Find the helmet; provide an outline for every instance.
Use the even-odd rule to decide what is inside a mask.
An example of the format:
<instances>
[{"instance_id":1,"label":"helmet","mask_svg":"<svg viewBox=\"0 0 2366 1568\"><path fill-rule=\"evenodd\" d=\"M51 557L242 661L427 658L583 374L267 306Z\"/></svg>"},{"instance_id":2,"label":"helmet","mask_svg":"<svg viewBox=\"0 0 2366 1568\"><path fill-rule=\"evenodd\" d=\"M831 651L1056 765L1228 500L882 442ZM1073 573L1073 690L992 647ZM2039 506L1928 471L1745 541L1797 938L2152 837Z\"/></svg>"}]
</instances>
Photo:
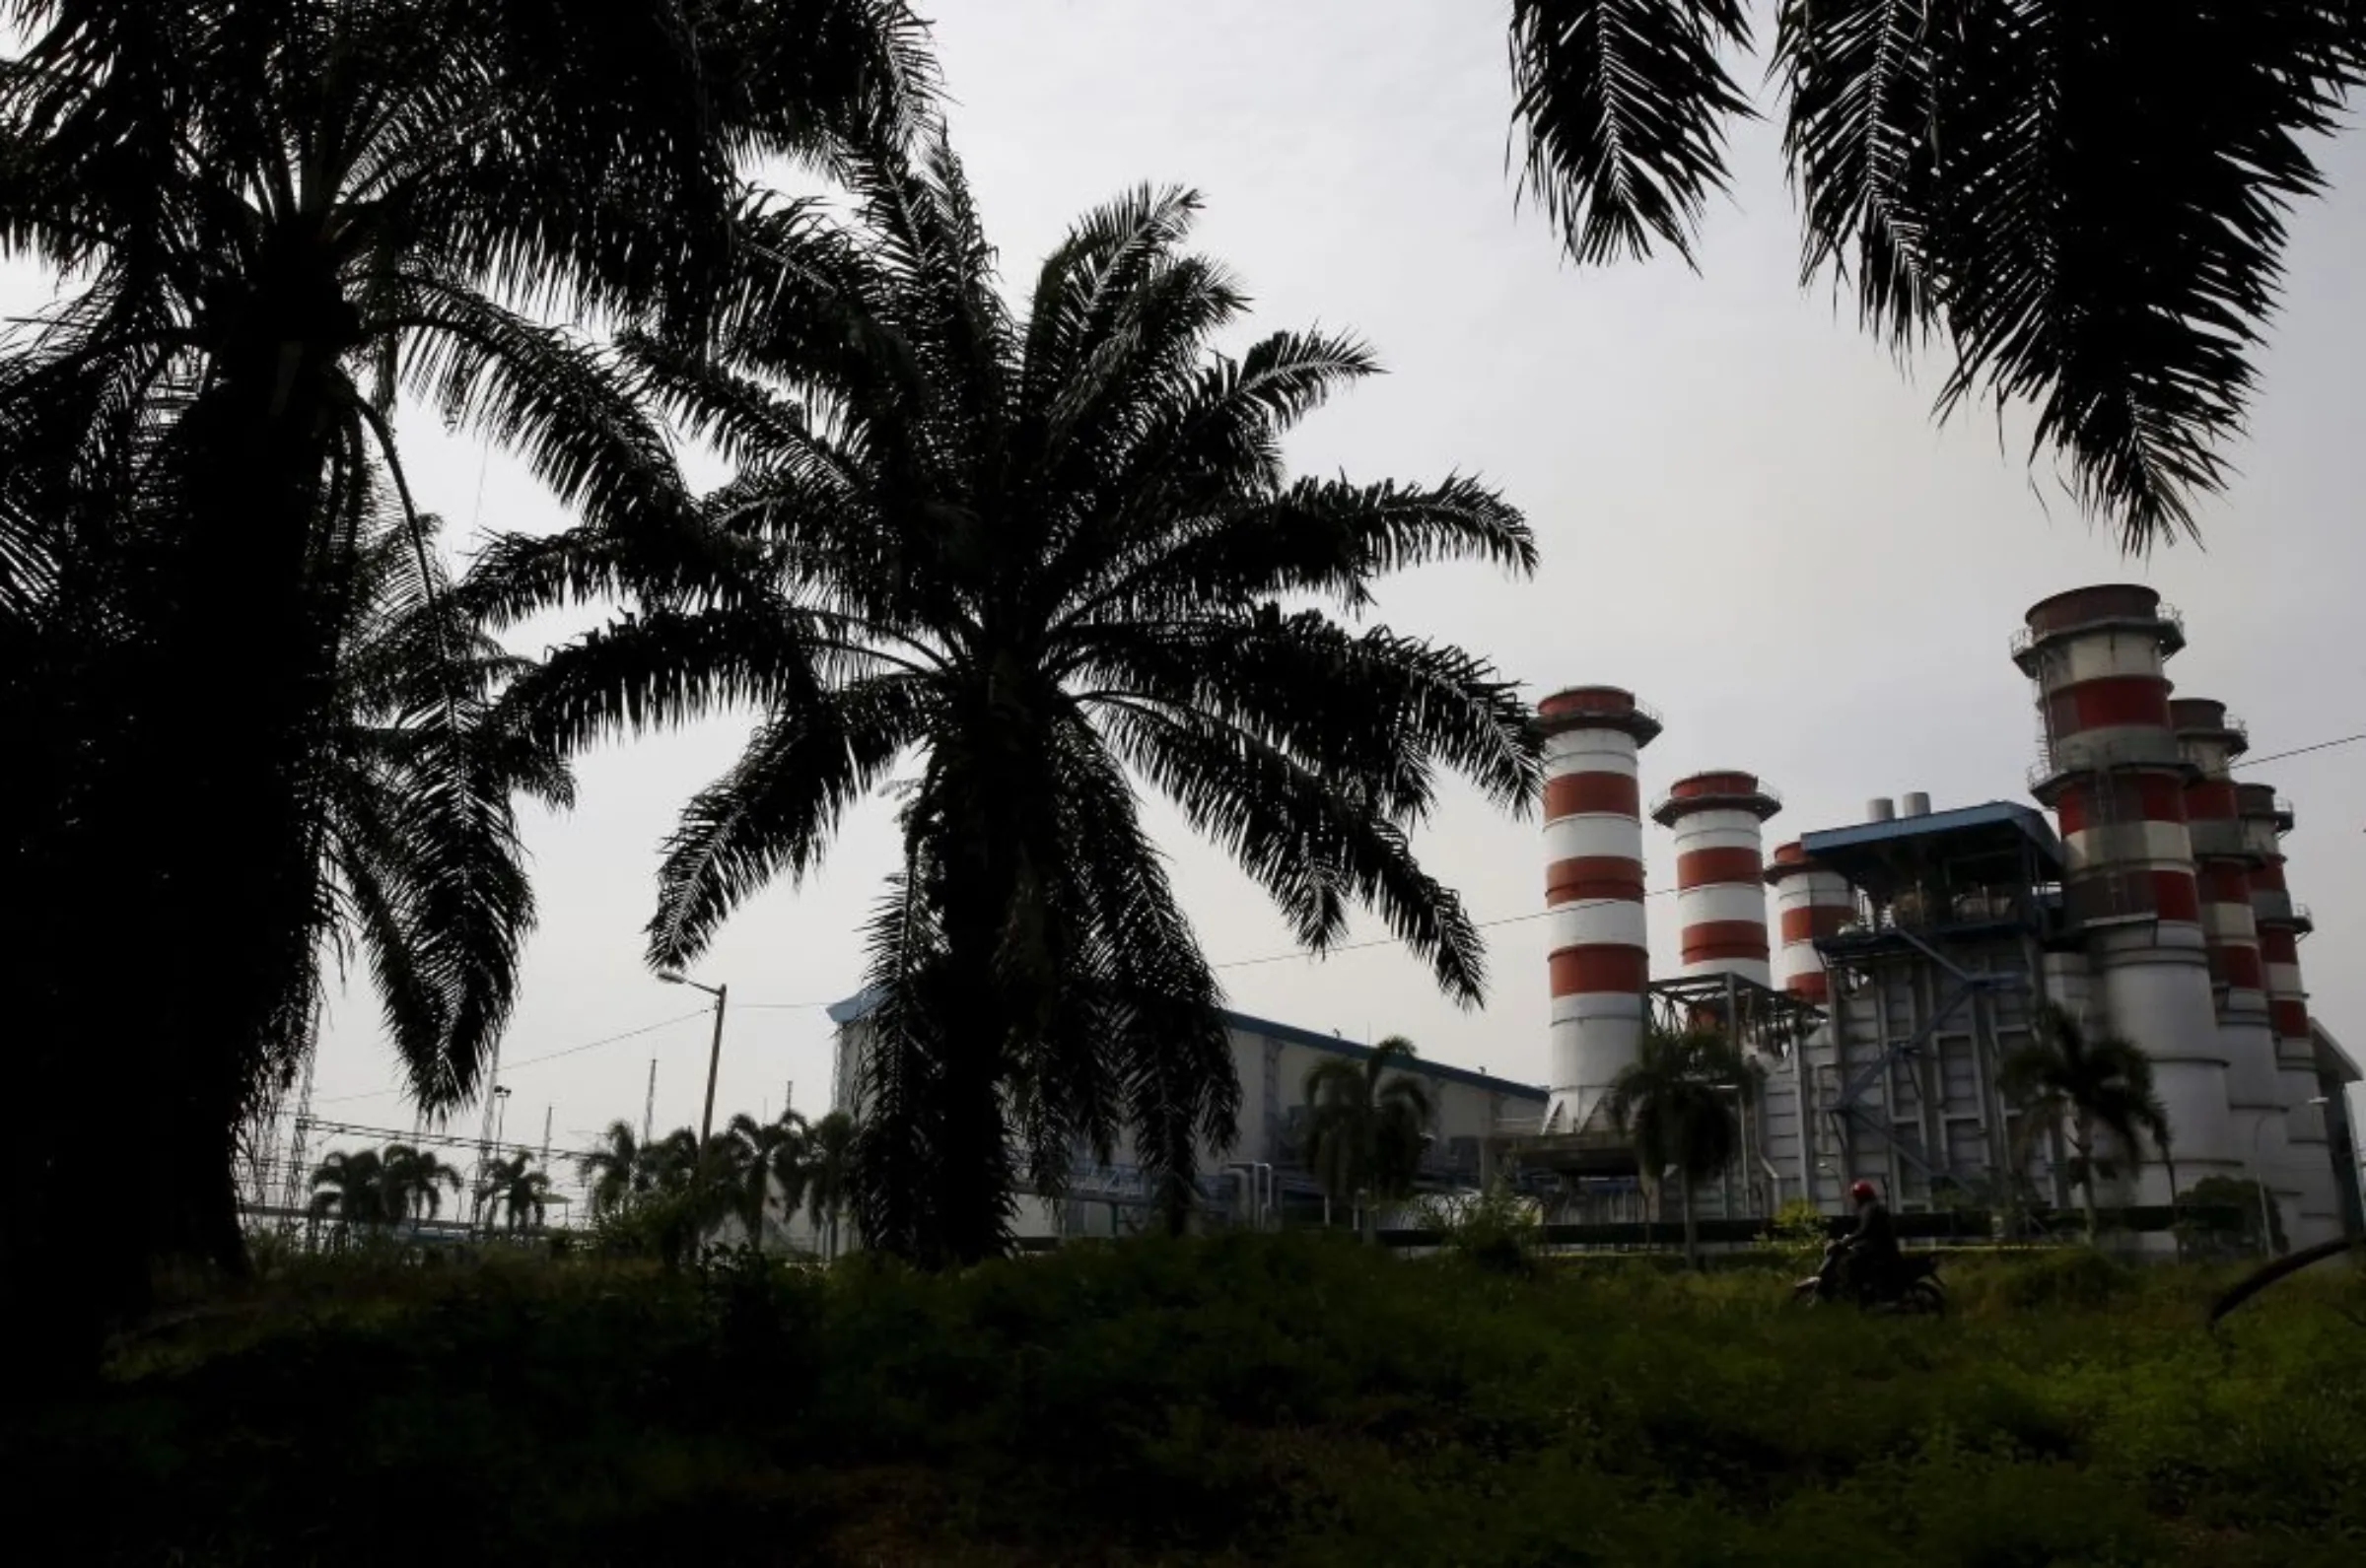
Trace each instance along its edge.
<instances>
[{"instance_id":1,"label":"helmet","mask_svg":"<svg viewBox=\"0 0 2366 1568\"><path fill-rule=\"evenodd\" d=\"M1875 1200L1878 1194L1873 1185L1868 1181L1859 1180L1852 1184L1849 1193L1853 1202L1862 1203Z\"/></svg>"}]
</instances>

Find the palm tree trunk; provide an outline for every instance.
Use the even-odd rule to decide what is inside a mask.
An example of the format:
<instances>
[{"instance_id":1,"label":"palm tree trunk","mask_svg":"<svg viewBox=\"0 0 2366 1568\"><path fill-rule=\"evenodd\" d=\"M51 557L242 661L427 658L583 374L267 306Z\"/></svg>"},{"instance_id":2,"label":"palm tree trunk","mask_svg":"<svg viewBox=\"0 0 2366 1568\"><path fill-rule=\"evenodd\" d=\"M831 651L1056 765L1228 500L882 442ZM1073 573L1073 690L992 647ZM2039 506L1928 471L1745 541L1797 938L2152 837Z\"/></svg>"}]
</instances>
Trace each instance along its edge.
<instances>
[{"instance_id":1,"label":"palm tree trunk","mask_svg":"<svg viewBox=\"0 0 2366 1568\"><path fill-rule=\"evenodd\" d=\"M2169 1185L2169 1203L2172 1222L2171 1231L2176 1258L2181 1262L2184 1259L2184 1235L2178 1212L2178 1194L2179 1189L2176 1164L2173 1158L2165 1148L2163 1154Z\"/></svg>"},{"instance_id":2,"label":"palm tree trunk","mask_svg":"<svg viewBox=\"0 0 2366 1568\"><path fill-rule=\"evenodd\" d=\"M1357 1213L1359 1233L1365 1245L1376 1245L1376 1239L1378 1211L1368 1193L1358 1193Z\"/></svg>"},{"instance_id":3,"label":"palm tree trunk","mask_svg":"<svg viewBox=\"0 0 2366 1568\"><path fill-rule=\"evenodd\" d=\"M2093 1148L2093 1130L2090 1121L2082 1114L2075 1119L2073 1146L2081 1165L2080 1186L2087 1240L2092 1247L2099 1240L2099 1224L2095 1192L2097 1172Z\"/></svg>"},{"instance_id":4,"label":"palm tree trunk","mask_svg":"<svg viewBox=\"0 0 2366 1568\"><path fill-rule=\"evenodd\" d=\"M1693 1178L1689 1169L1679 1168L1679 1188L1685 1257L1688 1267L1698 1269L1700 1262L1698 1232L1694 1201Z\"/></svg>"}]
</instances>

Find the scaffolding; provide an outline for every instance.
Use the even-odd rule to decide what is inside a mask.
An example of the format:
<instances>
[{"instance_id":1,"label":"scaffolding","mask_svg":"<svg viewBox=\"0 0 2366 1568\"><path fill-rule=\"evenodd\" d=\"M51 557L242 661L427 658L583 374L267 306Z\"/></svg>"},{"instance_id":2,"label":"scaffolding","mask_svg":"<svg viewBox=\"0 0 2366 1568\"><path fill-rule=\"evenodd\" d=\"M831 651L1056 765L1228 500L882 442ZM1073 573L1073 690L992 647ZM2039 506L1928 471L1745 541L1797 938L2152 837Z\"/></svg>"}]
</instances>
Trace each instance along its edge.
<instances>
[{"instance_id":1,"label":"scaffolding","mask_svg":"<svg viewBox=\"0 0 2366 1568\"><path fill-rule=\"evenodd\" d=\"M1830 1212L1844 1209L1850 1183L1872 1179L1899 1210L1930 1210L1993 1197L2027 1183L2028 1155L1998 1082L2001 1061L2028 1037L2045 992L2043 953L2065 936L2060 846L2041 814L2014 803L1993 804L1810 835L1802 843L1807 855L1848 882L1859 901L1855 920L1814 943L1831 984L1829 1017L1769 1082L1769 1153L1785 1191Z\"/></svg>"}]
</instances>

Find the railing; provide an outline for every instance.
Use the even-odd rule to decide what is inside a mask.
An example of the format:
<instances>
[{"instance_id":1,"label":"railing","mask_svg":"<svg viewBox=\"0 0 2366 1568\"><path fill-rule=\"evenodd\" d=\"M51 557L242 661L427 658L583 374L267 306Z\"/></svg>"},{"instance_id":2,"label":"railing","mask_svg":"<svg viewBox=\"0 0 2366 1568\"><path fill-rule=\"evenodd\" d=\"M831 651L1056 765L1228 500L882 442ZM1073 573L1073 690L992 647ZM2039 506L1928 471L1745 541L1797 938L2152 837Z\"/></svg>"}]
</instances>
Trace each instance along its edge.
<instances>
[{"instance_id":1,"label":"railing","mask_svg":"<svg viewBox=\"0 0 2366 1568\"><path fill-rule=\"evenodd\" d=\"M2165 730L2134 740L2123 737L2106 741L2087 739L2079 733L2056 738L2049 734L2042 743L2039 759L2028 768L2024 779L2033 792L2046 783L2073 773L2099 773L2126 767L2183 767L2187 761L2174 736Z\"/></svg>"},{"instance_id":2,"label":"railing","mask_svg":"<svg viewBox=\"0 0 2366 1568\"><path fill-rule=\"evenodd\" d=\"M1779 790L1760 780L1756 782L1755 787L1746 797L1723 791L1706 791L1697 794L1679 794L1673 788L1653 801L1646 815L1655 820L1671 806L1696 807L1715 810L1717 802L1741 798L1764 798L1779 811L1784 799Z\"/></svg>"},{"instance_id":3,"label":"railing","mask_svg":"<svg viewBox=\"0 0 2366 1568\"><path fill-rule=\"evenodd\" d=\"M2136 624L2136 617L2102 615L2087 623L2074 627L2040 630L2024 625L2013 633L2008 644L2010 655L2016 662L2040 642L2095 626L2114 624ZM2163 602L2144 620L2144 624L2164 624L2172 630L2175 642L2181 647L2186 640L2184 619L2181 610Z\"/></svg>"}]
</instances>

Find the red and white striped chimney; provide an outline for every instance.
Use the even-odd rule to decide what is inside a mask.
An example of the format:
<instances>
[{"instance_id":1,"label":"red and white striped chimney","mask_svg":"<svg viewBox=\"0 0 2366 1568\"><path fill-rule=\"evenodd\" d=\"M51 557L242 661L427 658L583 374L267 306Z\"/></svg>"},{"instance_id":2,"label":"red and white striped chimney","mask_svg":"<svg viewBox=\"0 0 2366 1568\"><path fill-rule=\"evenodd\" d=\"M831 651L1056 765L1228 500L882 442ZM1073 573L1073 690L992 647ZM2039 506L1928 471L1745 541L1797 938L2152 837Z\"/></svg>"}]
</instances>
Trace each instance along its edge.
<instances>
[{"instance_id":1,"label":"red and white striped chimney","mask_svg":"<svg viewBox=\"0 0 2366 1568\"><path fill-rule=\"evenodd\" d=\"M2237 787L2238 809L2258 863L2252 874L2253 911L2260 940L2287 1140L2300 1214L2289 1238L2295 1246L2315 1245L2340 1233L2338 1187L2323 1108L2308 1102L2320 1095L2306 993L2298 953L2299 939L2314 928L2308 910L2291 900L2281 840L2295 825L2293 811L2266 784L2244 784Z\"/></svg>"},{"instance_id":2,"label":"red and white striped chimney","mask_svg":"<svg viewBox=\"0 0 2366 1568\"><path fill-rule=\"evenodd\" d=\"M1801 1001L1820 1008L1829 1004L1829 983L1825 967L1813 944L1816 938L1835 934L1855 916L1854 892L1844 878L1809 859L1798 840L1778 846L1764 880L1775 889L1778 945L1775 965L1776 985Z\"/></svg>"},{"instance_id":3,"label":"red and white striped chimney","mask_svg":"<svg viewBox=\"0 0 2366 1568\"><path fill-rule=\"evenodd\" d=\"M2169 1114L2180 1184L2240 1172L2247 1151L2237 1149L2228 1089L2228 1052L2217 1027L2184 793L2197 771L2185 759L2171 720L2165 660L2184 647L2183 626L2149 586L2108 583L2055 595L2031 607L2014 648L2015 661L2036 684L2048 753L2033 777L2033 794L2056 811L2065 851L2065 905L2086 937L2102 1019L2153 1058L2157 1091ZM2149 1149L2136 1188L2141 1202L2167 1201L2169 1174Z\"/></svg>"},{"instance_id":4,"label":"red and white striped chimney","mask_svg":"<svg viewBox=\"0 0 2366 1568\"><path fill-rule=\"evenodd\" d=\"M1619 1070L1635 1060L1643 1027L1648 959L1643 878L1638 754L1663 728L1657 716L1620 687L1593 686L1568 689L1546 698L1538 710L1545 738L1545 823L1550 942L1551 1020L1547 1131L1578 1131L1597 1122L1601 1099Z\"/></svg>"},{"instance_id":5,"label":"red and white striped chimney","mask_svg":"<svg viewBox=\"0 0 2366 1568\"><path fill-rule=\"evenodd\" d=\"M2196 867L2206 958L2216 999L2220 1033L2228 1055L2228 1091L2236 1145L2254 1179L2267 1184L2284 1211L2284 1235L2292 1237L2301 1219L2301 1193L2286 1136L2288 1095L2279 1079L2260 939L2253 907L2253 872L2262 862L2245 831L2230 767L2249 747L2247 732L2220 702L2204 699L2175 699L2170 713L2183 753L2197 772L2185 790L2189 834Z\"/></svg>"},{"instance_id":6,"label":"red and white striped chimney","mask_svg":"<svg viewBox=\"0 0 2366 1568\"><path fill-rule=\"evenodd\" d=\"M1702 772L1678 781L1653 812L1654 820L1675 833L1682 976L1688 977L1732 974L1766 988L1772 985L1771 954L1767 928L1762 825L1780 809L1779 798L1751 774L1731 769Z\"/></svg>"}]
</instances>

